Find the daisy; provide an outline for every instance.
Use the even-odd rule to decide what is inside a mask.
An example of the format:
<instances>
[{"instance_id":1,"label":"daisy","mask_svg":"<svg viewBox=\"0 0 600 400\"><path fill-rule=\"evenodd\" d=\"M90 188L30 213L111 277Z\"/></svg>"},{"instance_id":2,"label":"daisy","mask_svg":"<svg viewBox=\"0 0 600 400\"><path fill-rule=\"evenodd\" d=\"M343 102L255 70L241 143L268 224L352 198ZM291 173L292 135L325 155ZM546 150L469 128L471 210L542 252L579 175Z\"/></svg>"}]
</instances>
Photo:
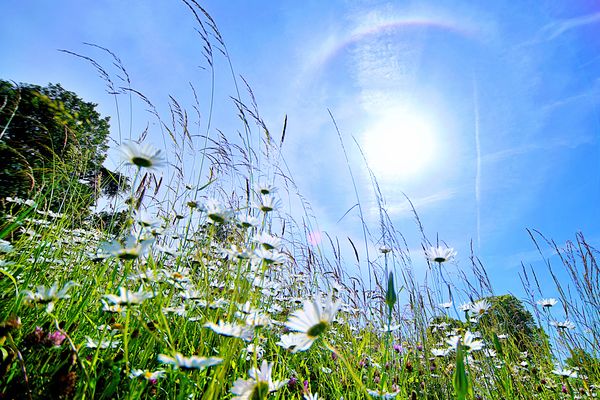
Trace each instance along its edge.
<instances>
[{"instance_id":1,"label":"daisy","mask_svg":"<svg viewBox=\"0 0 600 400\"><path fill-rule=\"evenodd\" d=\"M267 233L261 233L254 236L253 241L260 244L264 249L269 250L273 250L281 246L281 238L271 235Z\"/></svg>"},{"instance_id":2,"label":"daisy","mask_svg":"<svg viewBox=\"0 0 600 400\"><path fill-rule=\"evenodd\" d=\"M132 379L138 378L142 378L149 381L155 381L165 376L165 371L163 370L158 370L153 372L146 370L133 369L129 376Z\"/></svg>"},{"instance_id":3,"label":"daisy","mask_svg":"<svg viewBox=\"0 0 600 400\"><path fill-rule=\"evenodd\" d=\"M103 339L99 341L96 341L91 338L92 337L86 336L86 347L94 349L99 348L99 349L116 348L122 343L118 340L113 339L112 337L108 339Z\"/></svg>"},{"instance_id":4,"label":"daisy","mask_svg":"<svg viewBox=\"0 0 600 400\"><path fill-rule=\"evenodd\" d=\"M578 375L577 371L572 370L568 369L564 369L558 367L551 371L554 373L554 374L565 377L576 378L579 376Z\"/></svg>"},{"instance_id":5,"label":"daisy","mask_svg":"<svg viewBox=\"0 0 600 400\"><path fill-rule=\"evenodd\" d=\"M476 340L477 336L469 331L466 331L463 337L459 336L453 336L446 340L451 350L455 350L460 342L468 351L472 351L481 350L484 345L482 341Z\"/></svg>"},{"instance_id":6,"label":"daisy","mask_svg":"<svg viewBox=\"0 0 600 400\"><path fill-rule=\"evenodd\" d=\"M449 348L440 349L436 348L432 348L431 351L432 355L436 357L444 357L449 354L450 350Z\"/></svg>"},{"instance_id":7,"label":"daisy","mask_svg":"<svg viewBox=\"0 0 600 400\"><path fill-rule=\"evenodd\" d=\"M457 253L453 248L445 247L441 247L430 247L429 250L425 250L425 254L428 260L435 262L440 263L446 262L451 260L455 257Z\"/></svg>"},{"instance_id":8,"label":"daisy","mask_svg":"<svg viewBox=\"0 0 600 400\"><path fill-rule=\"evenodd\" d=\"M263 261L267 264L283 264L286 262L286 258L285 254L277 250L267 250L261 247L260 247L254 251L254 255L258 261Z\"/></svg>"},{"instance_id":9,"label":"daisy","mask_svg":"<svg viewBox=\"0 0 600 400\"><path fill-rule=\"evenodd\" d=\"M253 339L253 331L246 326L223 322L221 319L217 324L212 322L208 322L203 325L204 327L212 330L219 335L239 338L243 340L248 342Z\"/></svg>"},{"instance_id":10,"label":"daisy","mask_svg":"<svg viewBox=\"0 0 600 400\"><path fill-rule=\"evenodd\" d=\"M239 215L237 219L238 224L242 227L245 228L249 228L256 227L260 225L260 220L256 217L245 214L243 215Z\"/></svg>"},{"instance_id":11,"label":"daisy","mask_svg":"<svg viewBox=\"0 0 600 400\"><path fill-rule=\"evenodd\" d=\"M398 394L398 392L390 392L390 393L377 390L367 389L368 394L372 397L374 398L387 399L391 399L395 398Z\"/></svg>"},{"instance_id":12,"label":"daisy","mask_svg":"<svg viewBox=\"0 0 600 400\"><path fill-rule=\"evenodd\" d=\"M339 300L334 302L332 298L328 298L325 304L321 304L320 300L309 301L305 301L303 309L294 311L288 320L285 325L292 331L299 332L302 336L296 335L294 340L298 341L298 345L294 348L293 352L302 351L307 350L318 337L325 332L332 322L341 304ZM302 341L298 340L301 336L304 340Z\"/></svg>"},{"instance_id":13,"label":"daisy","mask_svg":"<svg viewBox=\"0 0 600 400\"><path fill-rule=\"evenodd\" d=\"M438 305L442 308L447 309L451 308L453 303L451 302L453 301L450 301L448 302L441 303Z\"/></svg>"},{"instance_id":14,"label":"daisy","mask_svg":"<svg viewBox=\"0 0 600 400\"><path fill-rule=\"evenodd\" d=\"M241 400L264 399L270 393L278 390L287 383L284 381L272 381L272 372L273 364L263 360L260 369L251 368L248 373L250 379L247 380L239 378L235 381L233 386L230 391L236 396L232 397L232 400Z\"/></svg>"},{"instance_id":15,"label":"daisy","mask_svg":"<svg viewBox=\"0 0 600 400\"><path fill-rule=\"evenodd\" d=\"M112 304L121 306L126 305L128 306L141 304L143 302L147 299L152 298L154 294L147 292L141 290L137 292L130 291L123 287L119 287L119 295L109 294L102 296L105 298Z\"/></svg>"},{"instance_id":16,"label":"daisy","mask_svg":"<svg viewBox=\"0 0 600 400\"><path fill-rule=\"evenodd\" d=\"M564 322L553 321L549 323L559 329L573 329L575 328L575 324L569 320L567 318Z\"/></svg>"},{"instance_id":17,"label":"daisy","mask_svg":"<svg viewBox=\"0 0 600 400\"><path fill-rule=\"evenodd\" d=\"M485 300L480 300L470 305L470 310L474 315L475 317L479 317L485 313L491 306L489 302L488 301L484 299Z\"/></svg>"},{"instance_id":18,"label":"daisy","mask_svg":"<svg viewBox=\"0 0 600 400\"><path fill-rule=\"evenodd\" d=\"M255 205L259 210L265 213L271 212L275 210L280 206L281 202L272 195L270 194L261 194L259 199Z\"/></svg>"},{"instance_id":19,"label":"daisy","mask_svg":"<svg viewBox=\"0 0 600 400\"><path fill-rule=\"evenodd\" d=\"M143 240L138 242L134 236L131 235L127 236L122 244L115 240L103 243L100 247L100 257L104 258L107 257L114 256L122 260L132 260L136 259L142 255L153 241L153 239Z\"/></svg>"},{"instance_id":20,"label":"daisy","mask_svg":"<svg viewBox=\"0 0 600 400\"><path fill-rule=\"evenodd\" d=\"M303 395L304 400L319 400L319 398L318 393L313 393L315 394L309 393L307 393Z\"/></svg>"},{"instance_id":21,"label":"daisy","mask_svg":"<svg viewBox=\"0 0 600 400\"><path fill-rule=\"evenodd\" d=\"M217 224L224 223L228 221L230 216L230 212L223 207L217 200L213 199L209 199L205 202L203 211L206 213L209 222Z\"/></svg>"},{"instance_id":22,"label":"daisy","mask_svg":"<svg viewBox=\"0 0 600 400\"><path fill-rule=\"evenodd\" d=\"M545 308L549 308L557 304L559 302L554 298L545 298L538 300L536 303L541 306Z\"/></svg>"},{"instance_id":23,"label":"daisy","mask_svg":"<svg viewBox=\"0 0 600 400\"><path fill-rule=\"evenodd\" d=\"M121 153L122 157L126 164L134 165L139 168L156 169L164 165L165 161L161 154L161 150L155 148L147 144L142 144L134 142L129 142L122 145L119 149Z\"/></svg>"},{"instance_id":24,"label":"daisy","mask_svg":"<svg viewBox=\"0 0 600 400\"><path fill-rule=\"evenodd\" d=\"M383 245L379 247L379 252L383 253L381 254L386 254L392 251L392 250L389 246Z\"/></svg>"},{"instance_id":25,"label":"daisy","mask_svg":"<svg viewBox=\"0 0 600 400\"><path fill-rule=\"evenodd\" d=\"M10 242L3 239L0 239L0 253L11 253L14 249L11 243Z\"/></svg>"},{"instance_id":26,"label":"daisy","mask_svg":"<svg viewBox=\"0 0 600 400\"><path fill-rule=\"evenodd\" d=\"M259 183L256 188L257 193L264 195L273 194L277 192L277 188L274 186L268 183Z\"/></svg>"},{"instance_id":27,"label":"daisy","mask_svg":"<svg viewBox=\"0 0 600 400\"><path fill-rule=\"evenodd\" d=\"M163 354L158 355L158 361L162 363L172 365L176 368L186 370L194 369L198 369L202 370L208 367L220 364L223 360L221 358L213 357L200 357L196 356L186 357L179 353L175 353L175 357L171 357Z\"/></svg>"},{"instance_id":28,"label":"daisy","mask_svg":"<svg viewBox=\"0 0 600 400\"><path fill-rule=\"evenodd\" d=\"M28 290L24 291L25 297L24 299L25 303L31 303L46 304L46 310L49 314L53 310L56 302L61 299L66 299L70 297L67 293L70 288L78 285L74 282L68 281L59 291L57 281L49 288L41 285L37 287L35 292Z\"/></svg>"}]
</instances>

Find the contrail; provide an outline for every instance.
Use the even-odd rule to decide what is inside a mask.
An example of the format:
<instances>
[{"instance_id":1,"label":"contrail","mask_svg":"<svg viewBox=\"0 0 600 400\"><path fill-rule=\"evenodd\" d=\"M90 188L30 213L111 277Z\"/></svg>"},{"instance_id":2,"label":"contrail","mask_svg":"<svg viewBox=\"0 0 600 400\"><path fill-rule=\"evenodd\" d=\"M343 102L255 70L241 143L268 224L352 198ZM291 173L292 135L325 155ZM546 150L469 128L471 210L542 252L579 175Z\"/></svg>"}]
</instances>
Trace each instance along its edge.
<instances>
[{"instance_id":1,"label":"contrail","mask_svg":"<svg viewBox=\"0 0 600 400\"><path fill-rule=\"evenodd\" d=\"M480 231L480 193L481 171L481 155L480 140L479 113L478 92L475 78L473 78L473 93L474 111L475 133L476 159L475 193L476 207L476 215L477 245L479 251L480 249L481 242Z\"/></svg>"}]
</instances>

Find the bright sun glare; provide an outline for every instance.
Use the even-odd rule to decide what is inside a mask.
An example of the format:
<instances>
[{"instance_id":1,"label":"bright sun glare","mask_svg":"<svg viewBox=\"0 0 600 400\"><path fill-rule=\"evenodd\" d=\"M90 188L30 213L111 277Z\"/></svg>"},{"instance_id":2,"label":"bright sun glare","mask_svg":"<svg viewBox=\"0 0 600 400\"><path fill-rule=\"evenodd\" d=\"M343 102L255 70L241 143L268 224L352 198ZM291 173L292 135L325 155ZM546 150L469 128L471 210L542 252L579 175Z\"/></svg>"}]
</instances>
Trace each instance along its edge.
<instances>
[{"instance_id":1,"label":"bright sun glare","mask_svg":"<svg viewBox=\"0 0 600 400\"><path fill-rule=\"evenodd\" d=\"M394 110L375 120L363 133L363 148L370 167L378 179L388 181L411 180L421 177L433 163L435 154L435 141L436 131L433 121L418 113Z\"/></svg>"}]
</instances>

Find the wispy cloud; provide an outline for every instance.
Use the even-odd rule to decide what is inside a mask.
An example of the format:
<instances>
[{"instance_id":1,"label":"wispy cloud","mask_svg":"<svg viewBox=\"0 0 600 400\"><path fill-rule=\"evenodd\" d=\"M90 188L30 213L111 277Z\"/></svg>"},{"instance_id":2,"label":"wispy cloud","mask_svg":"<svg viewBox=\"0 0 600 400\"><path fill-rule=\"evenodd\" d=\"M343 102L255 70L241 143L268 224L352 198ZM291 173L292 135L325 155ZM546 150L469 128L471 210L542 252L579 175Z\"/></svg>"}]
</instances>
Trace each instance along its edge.
<instances>
[{"instance_id":1,"label":"wispy cloud","mask_svg":"<svg viewBox=\"0 0 600 400\"><path fill-rule=\"evenodd\" d=\"M495 152L482 155L481 160L485 163L495 163L503 160L507 158L518 156L533 152L545 151L560 148L575 148L579 146L593 143L597 140L593 136L589 135L585 136L566 137L561 137L537 142L501 150Z\"/></svg>"},{"instance_id":2,"label":"wispy cloud","mask_svg":"<svg viewBox=\"0 0 600 400\"><path fill-rule=\"evenodd\" d=\"M403 214L412 214L412 205L418 211L448 200L456 196L458 192L456 189L450 188L426 196L415 198L410 201L406 200L397 203L389 204L387 207L388 214L391 216L395 216Z\"/></svg>"},{"instance_id":3,"label":"wispy cloud","mask_svg":"<svg viewBox=\"0 0 600 400\"><path fill-rule=\"evenodd\" d=\"M571 30L596 23L600 23L600 12L592 14L589 14L572 18L558 21L549 24L543 27L540 31L540 36L545 38L547 40L552 40L565 33Z\"/></svg>"}]
</instances>

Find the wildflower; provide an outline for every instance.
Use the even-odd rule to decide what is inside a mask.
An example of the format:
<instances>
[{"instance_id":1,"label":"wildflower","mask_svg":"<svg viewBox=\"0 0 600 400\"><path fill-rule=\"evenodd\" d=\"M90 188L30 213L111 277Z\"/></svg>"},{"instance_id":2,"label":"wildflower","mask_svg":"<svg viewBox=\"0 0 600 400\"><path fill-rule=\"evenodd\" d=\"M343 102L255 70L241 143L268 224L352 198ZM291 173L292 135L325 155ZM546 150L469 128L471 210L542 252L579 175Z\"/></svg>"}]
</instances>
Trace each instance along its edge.
<instances>
[{"instance_id":1,"label":"wildflower","mask_svg":"<svg viewBox=\"0 0 600 400\"><path fill-rule=\"evenodd\" d=\"M205 202L203 211L205 212L210 223L220 224L224 223L228 221L230 216L230 212L223 207L217 200L213 199L209 199Z\"/></svg>"},{"instance_id":2,"label":"wildflower","mask_svg":"<svg viewBox=\"0 0 600 400\"><path fill-rule=\"evenodd\" d=\"M471 310L472 304L473 303L464 303L458 307L462 311L466 312Z\"/></svg>"},{"instance_id":3,"label":"wildflower","mask_svg":"<svg viewBox=\"0 0 600 400\"><path fill-rule=\"evenodd\" d=\"M156 169L164 165L165 161L161 154L161 150L155 148L147 144L142 144L134 142L129 142L122 145L119 150L121 153L123 160L128 164L137 166L139 168Z\"/></svg>"},{"instance_id":4,"label":"wildflower","mask_svg":"<svg viewBox=\"0 0 600 400\"><path fill-rule=\"evenodd\" d=\"M496 357L497 353L494 349L483 349L483 353L488 357Z\"/></svg>"},{"instance_id":5,"label":"wildflower","mask_svg":"<svg viewBox=\"0 0 600 400\"><path fill-rule=\"evenodd\" d=\"M549 323L554 326L558 329L571 329L571 330L575 328L575 324L569 320L567 318L564 322L553 321Z\"/></svg>"},{"instance_id":6,"label":"wildflower","mask_svg":"<svg viewBox=\"0 0 600 400\"><path fill-rule=\"evenodd\" d=\"M432 355L436 357L444 357L449 354L450 350L449 348L440 349L436 348L432 348L431 351Z\"/></svg>"},{"instance_id":7,"label":"wildflower","mask_svg":"<svg viewBox=\"0 0 600 400\"><path fill-rule=\"evenodd\" d=\"M159 370L151 372L152 371L145 370L133 369L130 374L129 377L132 379L138 378L142 378L155 384L157 380L165 376L165 371L163 370Z\"/></svg>"},{"instance_id":8,"label":"wildflower","mask_svg":"<svg viewBox=\"0 0 600 400\"><path fill-rule=\"evenodd\" d=\"M559 302L554 298L545 298L538 300L536 303L544 308L549 308L557 304Z\"/></svg>"},{"instance_id":9,"label":"wildflower","mask_svg":"<svg viewBox=\"0 0 600 400\"><path fill-rule=\"evenodd\" d=\"M119 287L119 295L108 294L103 296L110 302L115 305L126 305L128 306L140 304L147 299L152 298L154 294L147 292L141 290L137 292L130 291L123 287Z\"/></svg>"},{"instance_id":10,"label":"wildflower","mask_svg":"<svg viewBox=\"0 0 600 400\"><path fill-rule=\"evenodd\" d=\"M470 305L470 310L477 318L484 314L491 306L489 302L488 301L484 299L476 302Z\"/></svg>"},{"instance_id":11,"label":"wildflower","mask_svg":"<svg viewBox=\"0 0 600 400\"><path fill-rule=\"evenodd\" d=\"M578 375L577 371L571 370L569 369L565 369L558 367L551 371L553 373L560 376L572 378L576 378L579 376Z\"/></svg>"},{"instance_id":12,"label":"wildflower","mask_svg":"<svg viewBox=\"0 0 600 400\"><path fill-rule=\"evenodd\" d=\"M280 201L270 194L261 194L256 206L260 211L266 213L271 212L277 209L280 205Z\"/></svg>"},{"instance_id":13,"label":"wildflower","mask_svg":"<svg viewBox=\"0 0 600 400\"><path fill-rule=\"evenodd\" d=\"M277 188L274 186L270 184L266 183L261 183L257 185L256 190L258 194L264 195L273 194L277 192Z\"/></svg>"},{"instance_id":14,"label":"wildflower","mask_svg":"<svg viewBox=\"0 0 600 400\"><path fill-rule=\"evenodd\" d=\"M301 337L304 339L298 344L293 351L294 352L307 350L318 337L325 332L332 322L341 304L339 300L334 302L330 297L325 304L321 304L320 300L309 301L305 301L303 309L297 310L293 313L285 324L289 329L301 333L295 335L295 340Z\"/></svg>"},{"instance_id":15,"label":"wildflower","mask_svg":"<svg viewBox=\"0 0 600 400\"><path fill-rule=\"evenodd\" d=\"M381 254L386 254L392 251L392 250L389 246L383 245L379 247L379 252L383 253Z\"/></svg>"},{"instance_id":16,"label":"wildflower","mask_svg":"<svg viewBox=\"0 0 600 400\"><path fill-rule=\"evenodd\" d=\"M395 398L398 394L398 392L385 392L378 390L367 389L368 394L372 397L374 398L387 399L391 399Z\"/></svg>"},{"instance_id":17,"label":"wildflower","mask_svg":"<svg viewBox=\"0 0 600 400\"><path fill-rule=\"evenodd\" d=\"M267 264L284 264L286 260L285 254L280 252L277 250L267 250L263 248L257 248L254 253L257 259Z\"/></svg>"},{"instance_id":18,"label":"wildflower","mask_svg":"<svg viewBox=\"0 0 600 400\"><path fill-rule=\"evenodd\" d=\"M247 215L242 215L238 216L237 221L240 226L244 228L250 228L259 226L260 222L261 221L257 218L253 216Z\"/></svg>"},{"instance_id":19,"label":"wildflower","mask_svg":"<svg viewBox=\"0 0 600 400\"><path fill-rule=\"evenodd\" d=\"M476 340L477 336L469 331L466 331L463 337L457 335L451 337L446 341L450 347L450 349L456 349L460 341L462 341L462 345L469 351L474 351L482 349L484 345L482 341Z\"/></svg>"},{"instance_id":20,"label":"wildflower","mask_svg":"<svg viewBox=\"0 0 600 400\"><path fill-rule=\"evenodd\" d=\"M11 243L8 241L1 239L0 240L0 253L9 253L13 251L14 249Z\"/></svg>"},{"instance_id":21,"label":"wildflower","mask_svg":"<svg viewBox=\"0 0 600 400\"><path fill-rule=\"evenodd\" d=\"M91 338L92 337L86 336L86 347L91 348L97 348L101 349L114 348L118 347L120 345L120 341L116 340L115 340L111 337L108 339L103 339L99 341L96 341Z\"/></svg>"},{"instance_id":22,"label":"wildflower","mask_svg":"<svg viewBox=\"0 0 600 400\"><path fill-rule=\"evenodd\" d=\"M114 256L122 260L132 260L136 259L142 255L153 241L153 239L142 240L138 242L134 236L131 235L127 236L122 244L117 241L112 241L107 243L103 243L100 248L100 257L105 258L105 257Z\"/></svg>"},{"instance_id":23,"label":"wildflower","mask_svg":"<svg viewBox=\"0 0 600 400\"><path fill-rule=\"evenodd\" d=\"M50 333L46 336L45 341L48 345L55 347L60 347L63 342L66 338L66 336L63 332L59 331L54 331L56 332Z\"/></svg>"},{"instance_id":24,"label":"wildflower","mask_svg":"<svg viewBox=\"0 0 600 400\"><path fill-rule=\"evenodd\" d=\"M230 323L227 323L220 320L217 324L210 322L205 323L203 326L212 330L219 335L239 338L247 342L252 340L253 336L252 330L244 326Z\"/></svg>"},{"instance_id":25,"label":"wildflower","mask_svg":"<svg viewBox=\"0 0 600 400\"><path fill-rule=\"evenodd\" d=\"M65 299L70 297L67 293L70 288L77 285L77 284L69 280L59 291L57 281L49 288L40 285L36 288L36 293L28 290L24 292L25 296L24 302L28 303L37 303L46 305L46 312L51 313L56 302L61 299Z\"/></svg>"},{"instance_id":26,"label":"wildflower","mask_svg":"<svg viewBox=\"0 0 600 400\"><path fill-rule=\"evenodd\" d=\"M264 249L269 250L273 250L280 247L281 243L281 238L265 233L261 233L254 236L253 240L261 245Z\"/></svg>"},{"instance_id":27,"label":"wildflower","mask_svg":"<svg viewBox=\"0 0 600 400\"><path fill-rule=\"evenodd\" d=\"M304 400L319 400L318 393L311 394L310 392L303 395Z\"/></svg>"},{"instance_id":28,"label":"wildflower","mask_svg":"<svg viewBox=\"0 0 600 400\"><path fill-rule=\"evenodd\" d=\"M264 399L269 393L277 391L287 383L284 381L272 381L272 364L265 361L263 361L260 368L261 369L251 368L248 373L250 379L247 380L239 378L234 382L234 385L231 389L231 393L235 395L231 400L241 400Z\"/></svg>"},{"instance_id":29,"label":"wildflower","mask_svg":"<svg viewBox=\"0 0 600 400\"><path fill-rule=\"evenodd\" d=\"M447 302L441 303L439 305L441 308L448 309L452 307L453 302L451 301Z\"/></svg>"},{"instance_id":30,"label":"wildflower","mask_svg":"<svg viewBox=\"0 0 600 400\"><path fill-rule=\"evenodd\" d=\"M176 368L185 370L196 369L204 369L222 363L223 360L221 358L213 357L200 357L196 356L186 357L180 353L176 353L174 357L172 357L162 354L158 355L158 361L162 363L172 365Z\"/></svg>"},{"instance_id":31,"label":"wildflower","mask_svg":"<svg viewBox=\"0 0 600 400\"><path fill-rule=\"evenodd\" d=\"M445 247L441 247L430 247L429 250L425 250L425 254L427 258L431 261L435 262L440 263L446 262L451 260L455 257L457 253L453 248Z\"/></svg>"}]
</instances>

